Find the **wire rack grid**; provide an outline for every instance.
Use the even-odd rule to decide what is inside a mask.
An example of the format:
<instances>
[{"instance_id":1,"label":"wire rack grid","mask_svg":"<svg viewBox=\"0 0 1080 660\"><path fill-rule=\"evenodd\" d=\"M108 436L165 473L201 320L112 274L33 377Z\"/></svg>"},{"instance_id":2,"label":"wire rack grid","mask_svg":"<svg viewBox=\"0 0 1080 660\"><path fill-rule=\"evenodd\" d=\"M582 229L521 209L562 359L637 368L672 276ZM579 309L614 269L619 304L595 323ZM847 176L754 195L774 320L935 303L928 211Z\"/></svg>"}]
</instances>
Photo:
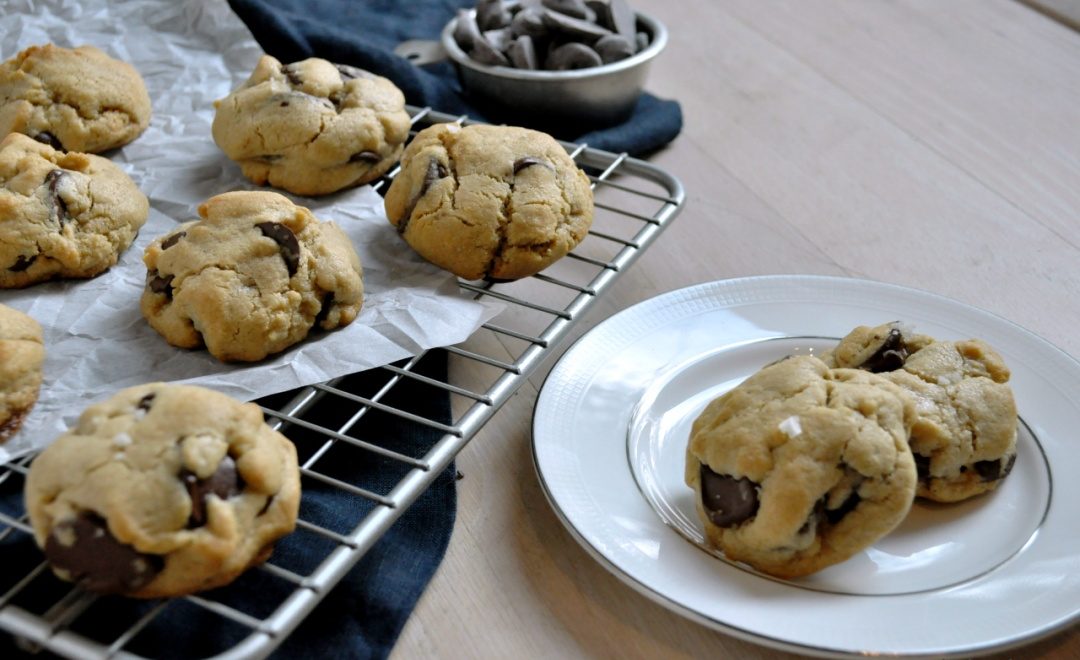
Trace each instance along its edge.
<instances>
[{"instance_id":1,"label":"wire rack grid","mask_svg":"<svg viewBox=\"0 0 1080 660\"><path fill-rule=\"evenodd\" d=\"M94 595L56 579L34 546L22 502L0 511L0 535L6 567L0 580L0 625L25 652L47 651L71 658L137 658L169 655L168 633L161 621L189 618L196 625L232 628L227 647L206 649L202 657L261 658L270 654L449 466L456 455L551 353L596 299L634 262L681 210L685 197L681 183L663 170L639 160L578 144L562 143L593 183L596 213L590 234L574 251L542 273L516 282L458 281L466 295L500 301L506 309L463 344L442 349L449 353L450 375L424 369L426 352L400 363L369 370L362 379L345 377L259 400L268 421L297 444L305 496L314 487L342 496L356 516L340 525L328 525L306 518L302 499L296 534L308 537L319 551L306 553L303 561L279 560L278 553L228 587L203 594L152 602ZM389 438L370 434L372 428L385 429L387 421L425 431L432 440L415 452L405 453ZM421 404L413 405L394 396L404 383L429 390L431 395L451 398L450 424ZM376 486L336 475L331 466L360 461L375 465L382 477ZM9 493L20 492L33 456L0 467L0 488ZM414 134L431 123L473 123L468 117L447 115L428 108L409 107ZM254 612L231 592L258 589L260 605ZM396 168L374 186L381 193L397 173ZM109 626L92 616L95 610L109 611Z\"/></svg>"}]
</instances>

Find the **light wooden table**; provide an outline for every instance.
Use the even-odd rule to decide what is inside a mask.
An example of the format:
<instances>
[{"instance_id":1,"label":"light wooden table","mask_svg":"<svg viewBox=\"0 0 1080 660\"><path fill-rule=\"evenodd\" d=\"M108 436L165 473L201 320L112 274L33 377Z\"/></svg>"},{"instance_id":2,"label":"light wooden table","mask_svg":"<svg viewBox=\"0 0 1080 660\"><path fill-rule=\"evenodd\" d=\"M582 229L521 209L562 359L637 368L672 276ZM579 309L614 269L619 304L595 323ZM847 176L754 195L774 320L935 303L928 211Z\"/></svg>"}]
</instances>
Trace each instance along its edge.
<instances>
[{"instance_id":1,"label":"light wooden table","mask_svg":"<svg viewBox=\"0 0 1080 660\"><path fill-rule=\"evenodd\" d=\"M685 131L672 145L649 159L679 177L689 193L682 215L583 320L578 334L629 305L669 290L709 280L757 274L806 273L867 278L929 290L994 312L1041 335L1075 357L1080 352L1080 35L1013 0L725 0L635 0L634 6L661 19L672 33L669 47L654 65L648 89L683 104ZM459 514L448 554L395 648L394 658L644 657L786 657L685 620L638 595L591 559L561 526L541 493L530 456L531 411L549 363L499 413L459 457ZM1080 628L1076 628L1014 653L1013 657L1080 657Z\"/></svg>"}]
</instances>

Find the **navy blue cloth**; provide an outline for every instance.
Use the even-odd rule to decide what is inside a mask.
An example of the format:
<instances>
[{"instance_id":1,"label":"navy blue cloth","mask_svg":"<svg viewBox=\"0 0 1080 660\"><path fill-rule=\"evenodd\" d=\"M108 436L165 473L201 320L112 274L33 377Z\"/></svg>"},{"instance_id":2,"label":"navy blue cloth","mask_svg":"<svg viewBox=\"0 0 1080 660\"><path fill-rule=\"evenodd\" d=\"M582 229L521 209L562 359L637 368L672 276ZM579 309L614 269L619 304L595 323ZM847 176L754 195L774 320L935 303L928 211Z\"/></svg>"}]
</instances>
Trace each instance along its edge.
<instances>
[{"instance_id":1,"label":"navy blue cloth","mask_svg":"<svg viewBox=\"0 0 1080 660\"><path fill-rule=\"evenodd\" d=\"M274 654L277 658L383 658L388 655L421 594L444 555L454 523L456 508L455 468L451 465L319 604ZM152 658L198 658L224 652L250 635L250 630L184 601L175 600L123 650ZM387 493L410 468L401 463L339 444L315 464L316 471L379 493ZM300 518L340 534L349 533L374 504L313 479L304 478ZM262 570L250 570L229 586L199 595L260 619L268 617L297 587ZM416 458L422 457L443 434L380 411L369 411L353 431L359 438ZM74 631L108 644L157 603L112 596L100 598L70 625ZM276 544L271 563L302 575L309 575L337 544L323 536L300 528ZM451 423L449 399L445 392L406 378L392 387L384 403L445 424ZM0 552L5 568L0 574L0 595L6 592L44 559L29 534L17 532L0 538ZM20 593L13 603L36 614L41 614L71 587L46 572ZM371 398L391 376L386 370L374 370L348 377L338 388ZM327 397L303 417L336 429L353 414ZM22 479L9 478L0 484L0 511L16 519L23 514ZM285 432L297 446L301 462L321 446L326 438L294 427ZM446 352L434 351L419 362L417 373L445 382L447 369ZM22 655L9 637L0 633L0 658ZM286 403L289 394L262 401L272 409Z\"/></svg>"},{"instance_id":2,"label":"navy blue cloth","mask_svg":"<svg viewBox=\"0 0 1080 660\"><path fill-rule=\"evenodd\" d=\"M400 42L412 39L437 40L443 27L456 13L457 9L475 6L475 0L228 0L234 11L248 26L264 51L284 62L292 62L314 56L359 67L390 79L403 91L408 103L452 114L466 114L478 120L485 116L464 97L452 64L447 62L417 67L391 52ZM677 102L659 99L647 93L642 95L631 117L625 123L582 134L576 126L543 126L557 137L574 142L586 142L593 148L639 156L646 155L673 140L682 129L682 113Z\"/></svg>"}]
</instances>

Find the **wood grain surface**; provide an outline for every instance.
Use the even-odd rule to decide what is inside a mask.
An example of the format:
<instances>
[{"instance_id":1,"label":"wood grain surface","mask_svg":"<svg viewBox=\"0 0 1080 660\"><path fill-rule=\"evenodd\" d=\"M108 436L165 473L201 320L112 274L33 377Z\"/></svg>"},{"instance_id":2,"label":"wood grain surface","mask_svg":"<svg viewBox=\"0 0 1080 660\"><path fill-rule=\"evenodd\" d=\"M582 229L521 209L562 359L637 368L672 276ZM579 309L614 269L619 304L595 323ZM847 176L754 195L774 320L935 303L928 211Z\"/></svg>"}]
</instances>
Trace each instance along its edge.
<instances>
[{"instance_id":1,"label":"wood grain surface","mask_svg":"<svg viewBox=\"0 0 1080 660\"><path fill-rule=\"evenodd\" d=\"M833 0L636 0L633 6L658 18L670 28L671 42L652 69L648 90L683 104L685 130L673 144L648 159L681 179L689 196L679 219L580 322L577 336L620 309L658 294L695 283L756 274L805 273L867 278L923 289L987 309L1038 334L1075 357L1080 352L1080 34L1012 0L874 0L837 2ZM530 455L531 414L547 363L459 455L459 515L448 554L395 648L394 657L779 658L788 656L697 625L641 597L591 559L557 520L541 493ZM1080 657L1080 633L1075 627L1003 657ZM474 377L467 366L452 364L453 378L465 382Z\"/></svg>"}]
</instances>

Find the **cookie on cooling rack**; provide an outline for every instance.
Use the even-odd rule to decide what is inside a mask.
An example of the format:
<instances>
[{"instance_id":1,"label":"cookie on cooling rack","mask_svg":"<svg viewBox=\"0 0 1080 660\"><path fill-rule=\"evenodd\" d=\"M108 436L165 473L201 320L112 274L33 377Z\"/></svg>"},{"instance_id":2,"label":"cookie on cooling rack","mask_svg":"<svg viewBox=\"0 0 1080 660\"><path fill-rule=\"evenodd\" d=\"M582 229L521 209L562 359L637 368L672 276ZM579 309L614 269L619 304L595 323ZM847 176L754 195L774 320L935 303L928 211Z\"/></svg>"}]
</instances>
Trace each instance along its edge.
<instances>
[{"instance_id":1,"label":"cookie on cooling rack","mask_svg":"<svg viewBox=\"0 0 1080 660\"><path fill-rule=\"evenodd\" d=\"M761 369L737 387L710 403L694 422L687 450L684 481L695 491L696 506L709 543L722 550L727 557L773 575L788 578L807 575L851 557L894 529L905 517L915 496L916 470L906 437L914 416L914 402L901 388L874 374L848 369L830 369L817 357L791 357Z\"/></svg>"},{"instance_id":2,"label":"cookie on cooling rack","mask_svg":"<svg viewBox=\"0 0 1080 660\"><path fill-rule=\"evenodd\" d=\"M216 111L212 127L213 138L226 155L239 164L244 175L257 184L267 184L301 195L322 195L374 180L389 170L400 156L411 125L402 92L387 79L350 66L338 65L316 57L285 65L269 55L261 58L248 81L228 96L214 103Z\"/></svg>"},{"instance_id":3,"label":"cookie on cooling rack","mask_svg":"<svg viewBox=\"0 0 1080 660\"><path fill-rule=\"evenodd\" d=\"M284 196L270 192L232 192L213 197L198 208L203 220L186 223L149 244L143 257L148 272L140 306L145 319L171 344L183 348L204 347L221 361L257 361L303 340L316 325L325 330L346 326L356 318L364 296L360 261L347 235L333 222L320 222L307 208L295 205Z\"/></svg>"},{"instance_id":4,"label":"cookie on cooling rack","mask_svg":"<svg viewBox=\"0 0 1080 660\"><path fill-rule=\"evenodd\" d=\"M48 447L31 463L24 497L36 540L56 575L91 591L147 598L175 596L222 586L269 556L273 543L295 527L300 491L296 451L291 442L264 422L260 408L199 387L152 384L125 389L107 401L86 408L73 428Z\"/></svg>"},{"instance_id":5,"label":"cookie on cooling rack","mask_svg":"<svg viewBox=\"0 0 1080 660\"><path fill-rule=\"evenodd\" d=\"M918 496L940 502L955 502L995 489L1011 471L1016 459L1017 411L1012 391L1007 383L1011 375L1001 356L983 340L941 341L906 330L897 322L874 327L860 326L844 337L836 348L821 357L832 366L858 368L878 373L911 393L917 402L916 419L911 432L910 443L919 471Z\"/></svg>"},{"instance_id":6,"label":"cookie on cooling rack","mask_svg":"<svg viewBox=\"0 0 1080 660\"><path fill-rule=\"evenodd\" d=\"M37 400L43 376L42 369L45 354L41 327L34 319L13 308L0 304L0 442L4 442L16 432Z\"/></svg>"},{"instance_id":7,"label":"cookie on cooling rack","mask_svg":"<svg viewBox=\"0 0 1080 660\"><path fill-rule=\"evenodd\" d=\"M28 48L0 65L0 136L13 132L25 134L58 150L97 153L121 146L132 141L148 127L151 114L151 104L145 84L138 72L131 65L110 57L91 45L70 49L48 44Z\"/></svg>"},{"instance_id":8,"label":"cookie on cooling rack","mask_svg":"<svg viewBox=\"0 0 1080 660\"><path fill-rule=\"evenodd\" d=\"M401 169L386 193L385 206L388 218L410 246L429 261L465 279L513 280L535 274L565 255L583 240L593 220L593 197L588 178L556 141L545 133L517 127L478 125L463 127L453 123L432 125L419 133L404 152Z\"/></svg>"},{"instance_id":9,"label":"cookie on cooling rack","mask_svg":"<svg viewBox=\"0 0 1080 660\"><path fill-rule=\"evenodd\" d=\"M0 142L0 288L16 288L55 278L91 278L112 267L131 243L148 216L149 206L147 199L123 171L105 158L76 152L63 153L18 133L11 133Z\"/></svg>"}]
</instances>

